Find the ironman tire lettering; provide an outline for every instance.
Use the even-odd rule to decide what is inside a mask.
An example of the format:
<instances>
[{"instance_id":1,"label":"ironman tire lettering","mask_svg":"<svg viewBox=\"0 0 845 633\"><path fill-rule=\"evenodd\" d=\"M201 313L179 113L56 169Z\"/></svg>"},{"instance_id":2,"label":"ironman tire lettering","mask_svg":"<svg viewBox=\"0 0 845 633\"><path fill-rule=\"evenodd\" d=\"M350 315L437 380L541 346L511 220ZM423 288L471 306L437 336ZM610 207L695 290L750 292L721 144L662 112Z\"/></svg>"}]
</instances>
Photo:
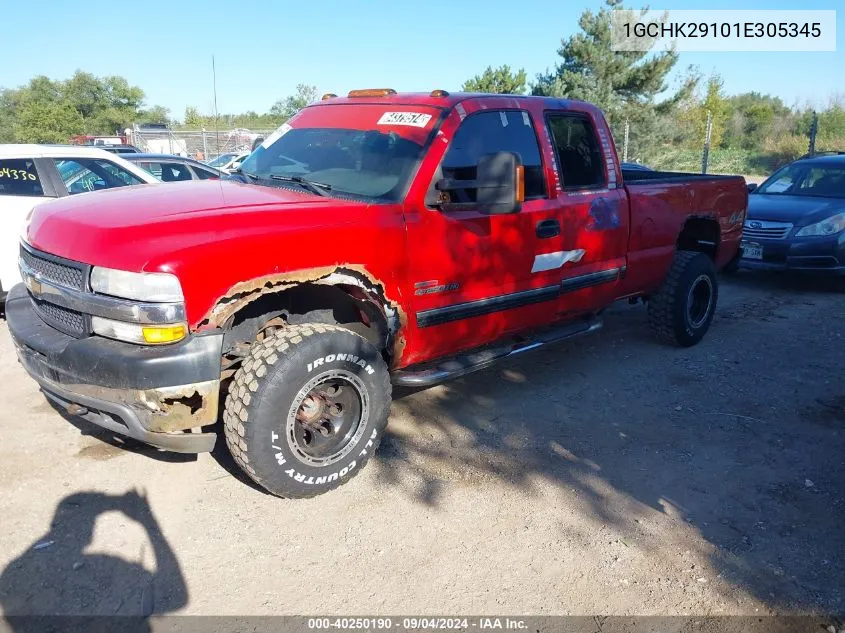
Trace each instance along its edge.
<instances>
[{"instance_id":1,"label":"ironman tire lettering","mask_svg":"<svg viewBox=\"0 0 845 633\"><path fill-rule=\"evenodd\" d=\"M229 387L223 418L227 445L237 464L247 475L272 494L290 498L314 497L344 484L360 471L376 451L386 427L391 397L391 386L387 367L378 350L363 337L340 326L314 323L288 326L253 344Z\"/></svg>"}]
</instances>

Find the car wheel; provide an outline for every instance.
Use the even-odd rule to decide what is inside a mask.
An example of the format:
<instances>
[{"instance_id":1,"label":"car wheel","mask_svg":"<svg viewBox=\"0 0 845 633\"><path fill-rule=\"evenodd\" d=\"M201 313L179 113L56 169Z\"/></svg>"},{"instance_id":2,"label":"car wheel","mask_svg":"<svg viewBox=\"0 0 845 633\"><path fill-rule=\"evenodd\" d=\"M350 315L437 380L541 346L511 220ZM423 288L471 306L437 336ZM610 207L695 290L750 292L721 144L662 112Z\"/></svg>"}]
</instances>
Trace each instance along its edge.
<instances>
[{"instance_id":1,"label":"car wheel","mask_svg":"<svg viewBox=\"0 0 845 633\"><path fill-rule=\"evenodd\" d=\"M337 325L313 323L285 327L263 341L255 343L231 382L225 406L224 421L226 442L236 462L256 482L275 495L292 498L312 497L329 491L347 482L362 469L378 447L386 426L391 398L391 385L386 364L377 349L363 337Z\"/></svg>"},{"instance_id":2,"label":"car wheel","mask_svg":"<svg viewBox=\"0 0 845 633\"><path fill-rule=\"evenodd\" d=\"M708 331L715 313L718 297L718 281L713 261L706 254L690 251L677 251L667 277L657 292L648 301L648 315L652 330L664 341L673 342L684 347L689 347L698 343Z\"/></svg>"}]
</instances>

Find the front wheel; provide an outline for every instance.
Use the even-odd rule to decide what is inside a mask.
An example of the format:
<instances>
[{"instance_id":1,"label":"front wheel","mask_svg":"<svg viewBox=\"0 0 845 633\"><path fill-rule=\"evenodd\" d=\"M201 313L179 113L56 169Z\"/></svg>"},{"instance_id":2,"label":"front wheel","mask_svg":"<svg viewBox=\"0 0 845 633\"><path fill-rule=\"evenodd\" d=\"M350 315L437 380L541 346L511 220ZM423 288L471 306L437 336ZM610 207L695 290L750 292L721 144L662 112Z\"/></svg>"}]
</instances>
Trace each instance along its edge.
<instances>
[{"instance_id":1,"label":"front wheel","mask_svg":"<svg viewBox=\"0 0 845 633\"><path fill-rule=\"evenodd\" d=\"M663 340L687 347L697 344L704 336L710 327L716 308L718 296L718 282L713 262L706 254L690 251L677 251L667 277L655 295L648 301L648 315L652 330Z\"/></svg>"},{"instance_id":2,"label":"front wheel","mask_svg":"<svg viewBox=\"0 0 845 633\"><path fill-rule=\"evenodd\" d=\"M391 397L391 386L386 365L377 349L361 336L339 326L315 323L289 326L254 344L230 386L223 417L227 444L236 462L256 482L275 495L291 498L313 497L338 487L358 473L376 450L386 427Z\"/></svg>"}]
</instances>

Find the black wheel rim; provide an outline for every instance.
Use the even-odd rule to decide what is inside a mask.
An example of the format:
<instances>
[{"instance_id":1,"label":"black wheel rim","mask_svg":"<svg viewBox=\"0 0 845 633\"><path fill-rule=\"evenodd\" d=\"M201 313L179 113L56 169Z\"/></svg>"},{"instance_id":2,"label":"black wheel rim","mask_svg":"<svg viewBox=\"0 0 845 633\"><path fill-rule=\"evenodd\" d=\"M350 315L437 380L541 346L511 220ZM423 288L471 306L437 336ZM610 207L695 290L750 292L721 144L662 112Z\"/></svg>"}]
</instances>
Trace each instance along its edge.
<instances>
[{"instance_id":1,"label":"black wheel rim","mask_svg":"<svg viewBox=\"0 0 845 633\"><path fill-rule=\"evenodd\" d=\"M712 281L708 275L699 275L691 285L687 300L687 316L689 324L694 328L701 327L706 321L712 309L713 297L713 286Z\"/></svg>"},{"instance_id":2,"label":"black wheel rim","mask_svg":"<svg viewBox=\"0 0 845 633\"><path fill-rule=\"evenodd\" d=\"M333 370L316 376L300 389L289 411L286 428L288 441L291 448L303 462L313 465L322 466L330 465L342 459L352 450L363 433L368 420L369 406L366 390L358 377L344 370Z\"/></svg>"}]
</instances>

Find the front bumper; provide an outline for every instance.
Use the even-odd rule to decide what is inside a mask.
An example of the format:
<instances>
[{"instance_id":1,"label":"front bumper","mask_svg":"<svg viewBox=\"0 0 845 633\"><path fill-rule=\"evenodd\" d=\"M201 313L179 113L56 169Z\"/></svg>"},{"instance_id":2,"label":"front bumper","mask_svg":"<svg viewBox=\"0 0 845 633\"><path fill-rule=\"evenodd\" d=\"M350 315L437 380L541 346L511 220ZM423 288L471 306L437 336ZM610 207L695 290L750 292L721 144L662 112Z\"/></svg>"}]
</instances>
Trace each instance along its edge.
<instances>
[{"instance_id":1,"label":"front bumper","mask_svg":"<svg viewBox=\"0 0 845 633\"><path fill-rule=\"evenodd\" d=\"M9 291L6 303L7 322L19 360L31 377L36 380L47 397L72 413L80 416L99 426L161 448L184 453L208 452L214 448L216 433L192 433L186 431L215 423L217 419L222 335L195 335L173 345L146 347L95 337L77 339L50 327L36 314L24 284L18 284Z\"/></svg>"},{"instance_id":2,"label":"front bumper","mask_svg":"<svg viewBox=\"0 0 845 633\"><path fill-rule=\"evenodd\" d=\"M740 267L750 269L807 273L822 276L845 276L845 234L826 238L790 238L777 240L755 239L743 239L744 250L750 244L756 244L762 247L763 259L750 259L746 256L740 259Z\"/></svg>"}]
</instances>

